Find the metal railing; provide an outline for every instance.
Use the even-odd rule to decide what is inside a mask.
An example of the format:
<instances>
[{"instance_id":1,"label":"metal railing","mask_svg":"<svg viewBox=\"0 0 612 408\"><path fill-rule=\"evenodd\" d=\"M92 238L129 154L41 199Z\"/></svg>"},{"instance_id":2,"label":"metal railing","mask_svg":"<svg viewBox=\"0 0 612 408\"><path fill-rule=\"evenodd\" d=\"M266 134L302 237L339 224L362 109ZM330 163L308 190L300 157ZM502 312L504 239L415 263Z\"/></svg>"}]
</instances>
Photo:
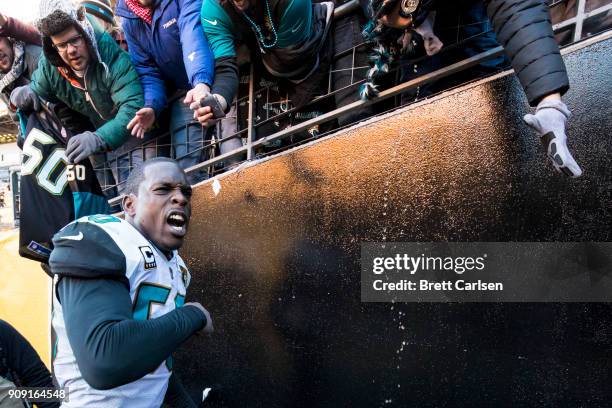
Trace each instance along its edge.
<instances>
[{"instance_id":1,"label":"metal railing","mask_svg":"<svg viewBox=\"0 0 612 408\"><path fill-rule=\"evenodd\" d=\"M574 25L573 42L577 42L583 38L583 28L585 21L589 18L606 14L612 11L612 1L595 9L590 11L586 11L588 0L578 0L577 5L576 15L573 17L560 22L553 25L553 31L558 32ZM567 3L567 1L560 1L552 4L551 7L561 4Z\"/></svg>"},{"instance_id":2,"label":"metal railing","mask_svg":"<svg viewBox=\"0 0 612 408\"><path fill-rule=\"evenodd\" d=\"M206 157L199 163L184 170L189 174L205 171L211 177L234 167L241 161L251 162L263 156L275 153L274 144L280 141L286 141L296 135L301 134L300 141L285 144L284 148L311 140L338 130L341 126L331 126L328 130L311 131L316 127L329 123L342 116L373 105L382 103L402 94L468 69L503 54L503 48L499 46L476 55L441 68L405 82L390 86L373 99L367 101L357 100L357 90L360 84L364 82L365 72L369 66L355 66L356 56L367 44L362 42L333 56L335 61L348 55L352 55L350 85L334 90L333 75L339 72L332 64L328 77L327 93L314 98L307 106L297 109L290 106L288 94L280 92L274 84L261 78L251 65L247 67L248 75L241 77L242 86L247 85L233 104L236 114L237 130L220 140L222 122L218 124L212 138L194 151L206 152ZM575 17L552 25L556 33L574 27L573 42L583 39L583 25L587 19L612 11L612 0L608 4L586 12L586 0L578 0ZM353 102L326 111L318 110L322 103L338 94L350 90L354 91L355 97ZM334 18L338 19L359 11L359 0L352 0L334 10ZM221 143L232 138L240 138L243 146L220 154L218 152ZM418 64L427 57L419 57L402 64ZM459 40L456 44L445 46L441 52L462 46ZM556 1L549 6L558 7L566 5L567 1ZM120 196L110 200L111 204L118 204ZM269 132L265 128L280 127L277 131ZM398 107L402 103L392 103L390 109ZM370 116L382 113L380 109ZM368 119L362 116L359 120ZM357 75L356 71L364 71ZM282 125L281 121L289 122ZM276 103L278 108L272 108ZM207 133L206 128L202 132Z\"/></svg>"}]
</instances>

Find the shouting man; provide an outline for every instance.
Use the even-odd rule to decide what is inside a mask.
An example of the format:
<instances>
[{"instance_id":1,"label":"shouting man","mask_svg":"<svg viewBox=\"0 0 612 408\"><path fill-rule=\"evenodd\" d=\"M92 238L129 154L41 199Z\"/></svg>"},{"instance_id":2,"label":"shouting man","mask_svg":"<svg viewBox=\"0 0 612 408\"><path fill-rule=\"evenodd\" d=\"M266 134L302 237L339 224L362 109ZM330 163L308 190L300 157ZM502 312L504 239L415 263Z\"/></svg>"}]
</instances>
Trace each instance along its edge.
<instances>
[{"instance_id":1,"label":"shouting man","mask_svg":"<svg viewBox=\"0 0 612 408\"><path fill-rule=\"evenodd\" d=\"M145 162L130 174L123 202L125 220L107 215L85 217L68 225L54 237L55 247L50 260L51 269L56 278L56 292L53 325L58 337L54 371L60 386L70 386L70 400L64 407L160 407L166 393L181 401L181 407L193 404L172 372L171 353L197 331L212 332L212 321L208 312L198 303L184 303L190 275L178 253L187 231L191 214L191 189L182 170L173 159L156 158Z\"/></svg>"}]
</instances>

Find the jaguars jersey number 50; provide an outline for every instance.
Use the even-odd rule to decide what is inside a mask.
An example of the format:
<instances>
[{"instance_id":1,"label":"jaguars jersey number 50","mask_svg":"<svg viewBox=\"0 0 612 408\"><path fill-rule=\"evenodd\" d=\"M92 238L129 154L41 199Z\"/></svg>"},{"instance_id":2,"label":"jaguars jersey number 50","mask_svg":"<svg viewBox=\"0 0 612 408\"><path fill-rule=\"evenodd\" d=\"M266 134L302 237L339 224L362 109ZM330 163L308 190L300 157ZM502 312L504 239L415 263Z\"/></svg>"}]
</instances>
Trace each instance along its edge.
<instances>
[{"instance_id":1,"label":"jaguars jersey number 50","mask_svg":"<svg viewBox=\"0 0 612 408\"><path fill-rule=\"evenodd\" d=\"M41 166L41 162L44 160L43 152L33 142L37 142L43 145L55 144L57 142L50 136L38 129L33 129L29 134L23 145L23 153L26 157L21 167L21 175L26 176L36 173L36 178L39 185L53 195L62 195L66 186L69 181L79 180L80 181L85 180L85 166L81 165L70 165L65 155L65 149L60 147L55 148ZM60 166L65 167L60 171Z\"/></svg>"}]
</instances>

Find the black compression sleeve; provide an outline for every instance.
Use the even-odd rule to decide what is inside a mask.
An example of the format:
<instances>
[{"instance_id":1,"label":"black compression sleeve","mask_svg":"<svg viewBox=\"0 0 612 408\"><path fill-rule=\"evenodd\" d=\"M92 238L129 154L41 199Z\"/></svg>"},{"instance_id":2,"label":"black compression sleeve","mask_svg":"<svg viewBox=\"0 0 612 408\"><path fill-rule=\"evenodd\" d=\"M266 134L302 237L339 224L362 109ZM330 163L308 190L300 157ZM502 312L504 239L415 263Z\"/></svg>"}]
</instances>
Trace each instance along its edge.
<instances>
[{"instance_id":1,"label":"black compression sleeve","mask_svg":"<svg viewBox=\"0 0 612 408\"><path fill-rule=\"evenodd\" d=\"M144 321L132 320L132 304L128 290L123 283L110 279L84 279L65 276L58 284L58 293L62 307L68 338L83 378L95 389L110 389L136 380L153 371L192 334L206 325L206 317L198 308L191 306L181 307L158 318Z\"/></svg>"},{"instance_id":2,"label":"black compression sleeve","mask_svg":"<svg viewBox=\"0 0 612 408\"><path fill-rule=\"evenodd\" d=\"M212 93L222 95L227 103L226 113L230 109L235 96L237 95L239 81L237 61L235 57L223 57L215 60L215 77L212 89Z\"/></svg>"}]
</instances>

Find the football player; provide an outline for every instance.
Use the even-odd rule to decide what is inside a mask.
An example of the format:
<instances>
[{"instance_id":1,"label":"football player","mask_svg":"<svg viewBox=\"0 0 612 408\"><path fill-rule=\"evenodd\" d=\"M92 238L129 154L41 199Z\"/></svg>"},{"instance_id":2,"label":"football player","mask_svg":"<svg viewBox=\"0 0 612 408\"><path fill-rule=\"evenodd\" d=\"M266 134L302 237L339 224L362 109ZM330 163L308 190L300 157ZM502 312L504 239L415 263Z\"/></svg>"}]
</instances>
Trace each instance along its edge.
<instances>
[{"instance_id":1,"label":"football player","mask_svg":"<svg viewBox=\"0 0 612 408\"><path fill-rule=\"evenodd\" d=\"M94 215L74 221L55 235L50 265L56 281L54 301L53 326L58 336L53 367L59 385L69 387L70 395L62 407L160 407L168 388L184 390L172 372L171 353L197 331L213 332L211 316L201 304L193 302L184 303L190 275L178 253L188 229L191 212L191 188L183 171L173 159L157 158L145 162L131 173L128 179L123 204L125 220L108 215ZM183 390L183 402L173 404L195 406ZM173 396L177 392L168 390Z\"/></svg>"}]
</instances>

